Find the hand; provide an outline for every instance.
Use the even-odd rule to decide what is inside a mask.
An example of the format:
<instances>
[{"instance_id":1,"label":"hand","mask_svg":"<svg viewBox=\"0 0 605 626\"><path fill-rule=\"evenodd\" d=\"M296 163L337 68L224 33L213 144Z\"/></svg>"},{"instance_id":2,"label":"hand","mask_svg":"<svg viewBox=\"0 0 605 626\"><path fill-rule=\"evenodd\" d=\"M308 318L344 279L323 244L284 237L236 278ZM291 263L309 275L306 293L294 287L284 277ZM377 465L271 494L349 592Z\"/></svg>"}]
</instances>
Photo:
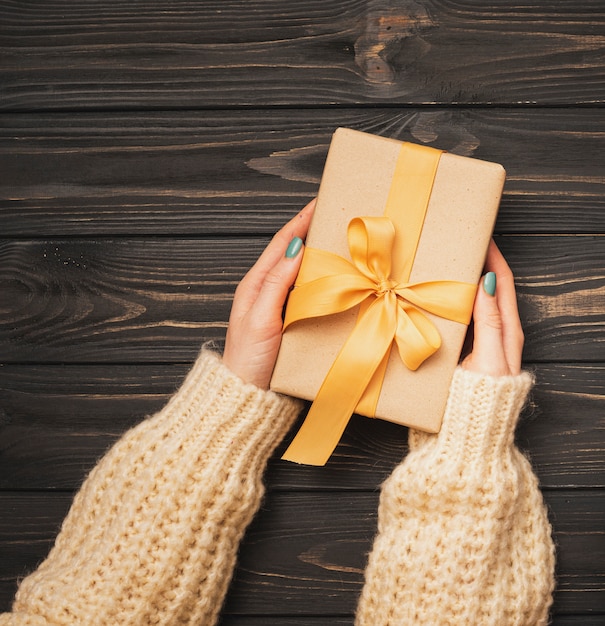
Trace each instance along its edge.
<instances>
[{"instance_id":1,"label":"hand","mask_svg":"<svg viewBox=\"0 0 605 626\"><path fill-rule=\"evenodd\" d=\"M489 272L483 279L477 293L473 313L474 324L473 329L474 335L472 351L462 362L462 367L468 370L493 376L516 375L520 373L524 336L519 316L513 275L506 261L492 239L488 251L485 269ZM493 285L495 295L490 295L488 291L490 280Z\"/></svg>"},{"instance_id":2,"label":"hand","mask_svg":"<svg viewBox=\"0 0 605 626\"><path fill-rule=\"evenodd\" d=\"M223 361L226 366L243 380L264 389L268 388L280 345L283 322L282 312L289 290L293 284L299 269L302 258L302 240L306 235L315 205L314 199L275 235L255 264L242 280L236 289L228 326Z\"/></svg>"}]
</instances>

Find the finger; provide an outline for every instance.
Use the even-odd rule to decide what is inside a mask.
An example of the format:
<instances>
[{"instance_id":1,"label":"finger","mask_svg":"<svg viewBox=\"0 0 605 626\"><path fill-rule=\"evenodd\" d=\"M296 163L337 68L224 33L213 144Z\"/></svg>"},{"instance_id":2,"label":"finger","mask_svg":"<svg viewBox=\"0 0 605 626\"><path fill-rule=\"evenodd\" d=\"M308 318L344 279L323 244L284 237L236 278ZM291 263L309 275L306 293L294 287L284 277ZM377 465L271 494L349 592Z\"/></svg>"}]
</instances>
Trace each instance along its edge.
<instances>
[{"instance_id":1,"label":"finger","mask_svg":"<svg viewBox=\"0 0 605 626\"><path fill-rule=\"evenodd\" d=\"M515 285L514 276L507 262L494 242L492 241L489 248L486 263L486 270L495 272L497 277L497 288L496 297L502 323L502 338L505 355L512 374L520 373L521 367L524 336L519 315Z\"/></svg>"},{"instance_id":2,"label":"finger","mask_svg":"<svg viewBox=\"0 0 605 626\"><path fill-rule=\"evenodd\" d=\"M472 353L465 360L463 364L467 369L492 376L499 376L511 374L505 354L503 339L503 325L497 299L495 295L496 283L496 275L490 272L483 279L478 289L473 311L474 327L474 340Z\"/></svg>"},{"instance_id":3,"label":"finger","mask_svg":"<svg viewBox=\"0 0 605 626\"><path fill-rule=\"evenodd\" d=\"M267 272L254 304L252 308L266 319L276 319L281 325L281 314L290 289L294 283L302 261L304 245L301 238L297 236L292 239L286 251L275 265Z\"/></svg>"},{"instance_id":4,"label":"finger","mask_svg":"<svg viewBox=\"0 0 605 626\"><path fill-rule=\"evenodd\" d=\"M292 240L296 237L305 239L316 203L315 199L310 202L282 228L277 232L254 265L247 273L238 286L234 303L232 314L237 316L240 311L247 311L255 301L269 271L284 257L286 249Z\"/></svg>"}]
</instances>

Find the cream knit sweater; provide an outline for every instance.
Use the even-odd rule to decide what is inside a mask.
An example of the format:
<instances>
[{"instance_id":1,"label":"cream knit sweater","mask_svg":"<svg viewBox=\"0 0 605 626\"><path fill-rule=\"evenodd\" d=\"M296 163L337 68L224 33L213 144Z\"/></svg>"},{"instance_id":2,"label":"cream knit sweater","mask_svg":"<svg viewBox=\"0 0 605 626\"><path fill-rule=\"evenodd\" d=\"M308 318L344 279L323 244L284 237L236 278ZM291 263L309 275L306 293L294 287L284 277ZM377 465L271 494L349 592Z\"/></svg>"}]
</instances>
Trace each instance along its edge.
<instances>
[{"instance_id":1,"label":"cream knit sweater","mask_svg":"<svg viewBox=\"0 0 605 626\"><path fill-rule=\"evenodd\" d=\"M264 494L261 478L269 456L295 420L301 403L245 384L229 372L215 354L204 350L179 391L161 412L128 432L93 470L77 496L46 562L22 582L11 613L0 615L0 626L186 625L209 626L216 623L235 564L238 545ZM411 452L384 485L380 504L379 531L369 563L357 617L358 625L545 625L553 587L553 547L544 506L528 462L513 446L514 426L532 380L528 375L494 380L458 370L453 382L443 428L439 436L410 432Z\"/></svg>"}]
</instances>

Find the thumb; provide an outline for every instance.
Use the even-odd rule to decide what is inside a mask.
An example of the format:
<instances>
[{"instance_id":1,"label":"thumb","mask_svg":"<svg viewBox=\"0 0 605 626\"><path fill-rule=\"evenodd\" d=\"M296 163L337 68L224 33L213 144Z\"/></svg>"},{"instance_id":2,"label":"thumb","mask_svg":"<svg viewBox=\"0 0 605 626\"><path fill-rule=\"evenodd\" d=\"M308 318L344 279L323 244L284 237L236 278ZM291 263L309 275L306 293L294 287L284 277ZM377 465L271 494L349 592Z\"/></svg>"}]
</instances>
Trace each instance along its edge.
<instances>
[{"instance_id":1,"label":"thumb","mask_svg":"<svg viewBox=\"0 0 605 626\"><path fill-rule=\"evenodd\" d=\"M503 376L511 373L506 359L503 336L503 322L496 295L496 273L488 272L484 277L478 289L473 311L474 327L474 336L472 353L462 362L463 367L472 371L493 376Z\"/></svg>"},{"instance_id":2,"label":"thumb","mask_svg":"<svg viewBox=\"0 0 605 626\"><path fill-rule=\"evenodd\" d=\"M281 313L288 294L296 278L302 260L303 242L300 237L293 237L284 255L267 273L255 304L259 311L264 311L268 316L277 315L281 321Z\"/></svg>"}]
</instances>

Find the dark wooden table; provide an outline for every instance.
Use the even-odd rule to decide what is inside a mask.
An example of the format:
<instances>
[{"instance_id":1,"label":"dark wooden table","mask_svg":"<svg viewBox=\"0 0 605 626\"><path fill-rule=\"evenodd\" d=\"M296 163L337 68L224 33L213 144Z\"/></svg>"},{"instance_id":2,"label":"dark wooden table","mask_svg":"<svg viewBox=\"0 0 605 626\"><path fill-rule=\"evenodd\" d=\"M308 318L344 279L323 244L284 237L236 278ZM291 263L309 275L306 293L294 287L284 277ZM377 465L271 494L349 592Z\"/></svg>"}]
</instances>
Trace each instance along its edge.
<instances>
[{"instance_id":1,"label":"dark wooden table","mask_svg":"<svg viewBox=\"0 0 605 626\"><path fill-rule=\"evenodd\" d=\"M509 173L495 235L515 272L527 342L524 360L539 380L518 432L519 445L530 454L549 505L558 548L558 583L552 619L557 626L602 624L605 619L604 323L605 303L605 4L602 0L439 1L435 0L287 0L141 1L0 0L0 610L8 608L17 582L44 557L83 476L125 429L160 407L182 380L203 341L223 338L233 289L276 229L316 193L330 136L336 126L347 126L502 163ZM223 626L351 624L375 525L378 487L405 452L405 428L355 417L328 467L313 469L271 461L266 502L247 536L224 613Z\"/></svg>"}]
</instances>

